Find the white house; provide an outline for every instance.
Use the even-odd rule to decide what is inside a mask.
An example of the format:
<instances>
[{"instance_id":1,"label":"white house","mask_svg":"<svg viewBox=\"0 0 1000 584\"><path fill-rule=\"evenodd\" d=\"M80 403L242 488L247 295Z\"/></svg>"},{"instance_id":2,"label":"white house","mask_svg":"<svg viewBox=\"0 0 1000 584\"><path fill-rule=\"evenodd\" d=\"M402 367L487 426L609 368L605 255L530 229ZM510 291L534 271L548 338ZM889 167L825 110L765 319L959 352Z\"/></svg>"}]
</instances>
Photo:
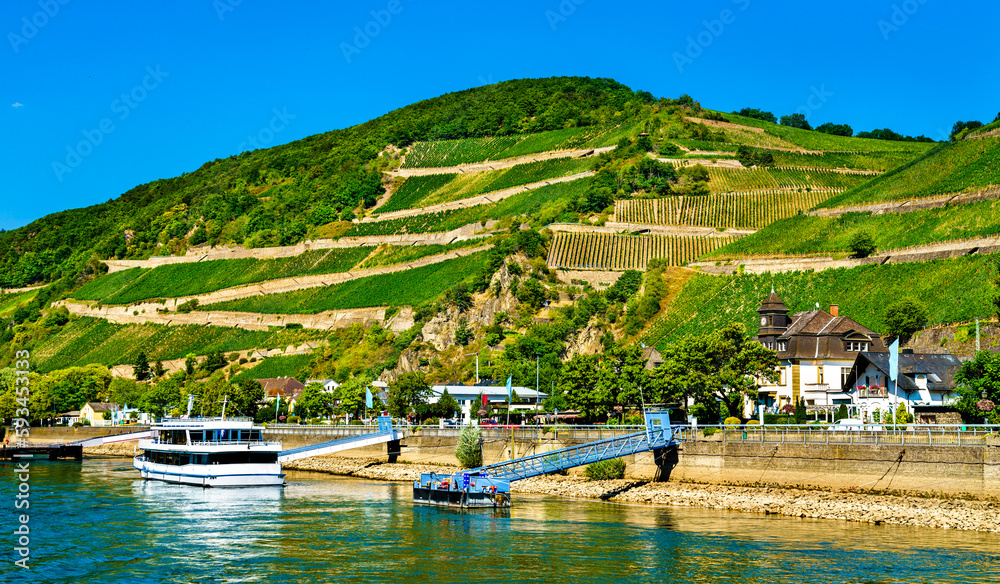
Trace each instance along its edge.
<instances>
[{"instance_id":1,"label":"white house","mask_svg":"<svg viewBox=\"0 0 1000 584\"><path fill-rule=\"evenodd\" d=\"M882 412L895 411L901 402L915 417L915 421L925 423L959 423L961 418L947 407L955 396L954 376L963 363L955 356L950 354L917 354L905 349L898 357L898 374L896 382L889 380L889 353L862 353L858 355L845 382L844 391L851 395L853 405L860 416L869 420L873 419L872 413L877 409Z\"/></svg>"},{"instance_id":2,"label":"white house","mask_svg":"<svg viewBox=\"0 0 1000 584\"><path fill-rule=\"evenodd\" d=\"M459 402L461 409L462 424L471 424L473 408L479 409L482 404L476 401L483 395L487 402L493 404L506 404L508 399L506 385L482 385L436 385L431 387L432 393L427 403L437 403L445 391ZM540 410L540 402L548 396L543 392L537 392L533 389L520 386L512 386L511 390L521 400L525 400L529 403L516 403L511 405L511 411L521 410L528 411Z\"/></svg>"}]
</instances>

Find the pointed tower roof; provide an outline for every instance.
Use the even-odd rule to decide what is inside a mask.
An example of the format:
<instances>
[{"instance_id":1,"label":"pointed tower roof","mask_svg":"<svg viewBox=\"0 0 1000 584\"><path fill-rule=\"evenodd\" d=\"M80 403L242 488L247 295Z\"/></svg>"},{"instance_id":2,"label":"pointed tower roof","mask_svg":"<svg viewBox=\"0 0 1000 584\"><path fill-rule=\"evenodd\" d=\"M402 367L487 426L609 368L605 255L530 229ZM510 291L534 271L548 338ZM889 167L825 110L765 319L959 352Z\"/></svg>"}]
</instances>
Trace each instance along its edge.
<instances>
[{"instance_id":1,"label":"pointed tower roof","mask_svg":"<svg viewBox=\"0 0 1000 584\"><path fill-rule=\"evenodd\" d=\"M757 312L766 312L776 311L787 312L787 309L780 298L776 293L773 288L770 294L763 302Z\"/></svg>"}]
</instances>

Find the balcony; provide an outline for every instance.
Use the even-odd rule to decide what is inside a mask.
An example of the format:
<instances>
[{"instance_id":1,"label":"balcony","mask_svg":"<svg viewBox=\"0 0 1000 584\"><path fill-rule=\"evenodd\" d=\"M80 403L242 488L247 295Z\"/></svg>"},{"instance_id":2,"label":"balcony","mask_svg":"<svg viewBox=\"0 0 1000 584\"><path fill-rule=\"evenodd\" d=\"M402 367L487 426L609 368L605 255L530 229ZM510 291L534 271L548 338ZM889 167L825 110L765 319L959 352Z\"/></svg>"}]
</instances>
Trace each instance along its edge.
<instances>
[{"instance_id":1,"label":"balcony","mask_svg":"<svg viewBox=\"0 0 1000 584\"><path fill-rule=\"evenodd\" d=\"M858 398L887 398L887 390L885 387L877 386L857 386Z\"/></svg>"}]
</instances>

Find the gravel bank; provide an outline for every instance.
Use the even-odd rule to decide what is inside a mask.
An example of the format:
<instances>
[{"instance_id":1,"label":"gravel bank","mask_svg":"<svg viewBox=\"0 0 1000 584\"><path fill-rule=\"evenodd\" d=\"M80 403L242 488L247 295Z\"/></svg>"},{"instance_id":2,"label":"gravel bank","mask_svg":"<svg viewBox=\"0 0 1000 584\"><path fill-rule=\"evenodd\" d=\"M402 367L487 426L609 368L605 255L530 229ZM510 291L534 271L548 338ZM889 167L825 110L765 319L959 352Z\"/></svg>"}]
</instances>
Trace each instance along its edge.
<instances>
[{"instance_id":1,"label":"gravel bank","mask_svg":"<svg viewBox=\"0 0 1000 584\"><path fill-rule=\"evenodd\" d=\"M589 481L581 476L548 475L516 482L512 487L514 493L531 493L581 498L598 499L631 504L640 503L664 506L699 507L808 518L832 519L880 524L893 524L950 529L970 530L1000 533L1000 504L992 501L914 497L853 492L833 492L761 487L741 487L684 483L654 483L632 480ZM286 464L285 469L313 471L388 481L414 481L423 472L455 473L459 467L383 463L376 459L338 459L313 458Z\"/></svg>"},{"instance_id":2,"label":"gravel bank","mask_svg":"<svg viewBox=\"0 0 1000 584\"><path fill-rule=\"evenodd\" d=\"M581 476L548 475L516 482L512 487L514 493L530 493L603 500L632 504L639 503L666 506L699 507L798 517L831 519L881 524L892 524L1000 533L1000 503L994 501L916 497L855 492L831 492L785 488L725 486L687 483L654 483L625 479L592 482ZM317 472L377 480L409 482L418 479L421 472L453 473L461 469L455 466L386 463L376 458L334 458L316 457L283 464L284 470ZM85 449L87 455L133 456L133 444L125 443Z\"/></svg>"}]
</instances>

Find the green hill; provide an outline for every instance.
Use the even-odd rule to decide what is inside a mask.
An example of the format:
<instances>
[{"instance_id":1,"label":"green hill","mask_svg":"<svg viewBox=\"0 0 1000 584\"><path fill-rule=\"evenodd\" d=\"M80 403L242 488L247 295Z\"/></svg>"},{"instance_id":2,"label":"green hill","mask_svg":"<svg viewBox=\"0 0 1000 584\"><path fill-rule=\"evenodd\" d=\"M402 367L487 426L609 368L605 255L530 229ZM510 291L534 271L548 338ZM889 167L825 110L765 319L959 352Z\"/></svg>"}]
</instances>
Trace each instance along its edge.
<instances>
[{"instance_id":1,"label":"green hill","mask_svg":"<svg viewBox=\"0 0 1000 584\"><path fill-rule=\"evenodd\" d=\"M397 163L391 155L379 156L389 144L404 147L418 141L513 135L613 123L630 118L655 101L652 96L607 79L557 78L511 81L459 92L415 103L358 126L315 135L292 143L208 162L193 172L140 185L108 203L52 214L21 228L0 234L0 287L17 287L61 277L71 271L79 272L92 257L144 258L154 254L175 253L192 244L246 243L253 246L286 245L303 240L314 228L342 218L349 218L362 206L372 206L384 191L380 171Z\"/></svg>"}]
</instances>

